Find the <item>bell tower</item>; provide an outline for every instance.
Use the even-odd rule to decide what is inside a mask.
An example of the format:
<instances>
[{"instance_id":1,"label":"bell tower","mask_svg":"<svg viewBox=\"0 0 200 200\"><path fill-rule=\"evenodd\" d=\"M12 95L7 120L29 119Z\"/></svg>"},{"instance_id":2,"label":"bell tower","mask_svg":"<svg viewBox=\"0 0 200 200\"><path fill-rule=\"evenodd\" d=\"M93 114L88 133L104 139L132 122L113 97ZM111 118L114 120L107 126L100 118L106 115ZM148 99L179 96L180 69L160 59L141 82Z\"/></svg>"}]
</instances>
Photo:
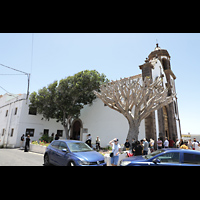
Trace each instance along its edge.
<instances>
[{"instance_id":1,"label":"bell tower","mask_svg":"<svg viewBox=\"0 0 200 200\"><path fill-rule=\"evenodd\" d=\"M175 85L175 81L176 77L171 69L170 58L171 58L167 50L165 49L161 49L157 42L155 49L150 53L146 59L144 64L139 66L139 67L142 71L142 75L143 79L147 76L151 78L152 79L154 79L153 74L153 70L157 70L155 69L155 65L153 63L159 63L160 70L162 67L162 72L166 79L165 86L169 88L168 95L170 96L172 92L172 91L176 92ZM165 137L166 137L175 141L177 137L180 138L181 134L180 121L179 117L178 108L177 97L173 102L166 106L158 110L157 111L158 116L159 132L159 136L163 141ZM155 112L152 112L145 120L145 126L146 138L152 137L155 141L157 139L156 136L155 114ZM157 65L158 68L158 64Z\"/></svg>"}]
</instances>

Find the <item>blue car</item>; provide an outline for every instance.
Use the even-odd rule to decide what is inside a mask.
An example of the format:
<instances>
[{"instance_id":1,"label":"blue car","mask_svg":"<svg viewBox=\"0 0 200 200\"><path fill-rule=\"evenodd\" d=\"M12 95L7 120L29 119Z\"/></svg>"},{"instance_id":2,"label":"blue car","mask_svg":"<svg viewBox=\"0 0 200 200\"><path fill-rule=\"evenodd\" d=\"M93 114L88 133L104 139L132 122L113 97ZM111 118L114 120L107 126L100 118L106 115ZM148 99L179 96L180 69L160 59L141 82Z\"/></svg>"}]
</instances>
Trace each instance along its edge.
<instances>
[{"instance_id":1,"label":"blue car","mask_svg":"<svg viewBox=\"0 0 200 200\"><path fill-rule=\"evenodd\" d=\"M190 150L182 149L168 148L166 149L161 149L151 153L152 154L141 156L135 156L124 159L121 162L121 166L200 166L200 151Z\"/></svg>"},{"instance_id":2,"label":"blue car","mask_svg":"<svg viewBox=\"0 0 200 200\"><path fill-rule=\"evenodd\" d=\"M104 161L104 156L99 153L95 151L90 147L88 145L81 141L71 140L55 140L51 142L51 143L46 149L44 156L44 165L47 166L51 164L61 166L103 166L107 164Z\"/></svg>"}]
</instances>

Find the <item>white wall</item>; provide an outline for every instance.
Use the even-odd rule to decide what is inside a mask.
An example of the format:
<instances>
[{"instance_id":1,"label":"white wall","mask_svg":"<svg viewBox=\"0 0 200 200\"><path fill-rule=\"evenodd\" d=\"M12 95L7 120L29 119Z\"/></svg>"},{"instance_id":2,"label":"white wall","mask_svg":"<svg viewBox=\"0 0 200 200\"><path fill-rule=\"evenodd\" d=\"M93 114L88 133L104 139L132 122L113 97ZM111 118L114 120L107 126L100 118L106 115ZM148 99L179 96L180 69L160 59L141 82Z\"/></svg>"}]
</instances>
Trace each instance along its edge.
<instances>
[{"instance_id":1,"label":"white wall","mask_svg":"<svg viewBox=\"0 0 200 200\"><path fill-rule=\"evenodd\" d=\"M20 141L22 134L26 134L26 129L30 128L31 129L35 129L34 133L34 137L31 137L31 141L35 140L39 141L39 138L42 136L44 129L49 129L49 135L53 134L52 133L56 134L58 129L59 130L63 130L63 136L65 135L63 127L61 123L57 123L55 119L51 119L50 121L45 120L41 120L42 116L43 115L29 115L29 107L28 104L30 103L25 100L18 101L14 103L17 99L9 96L8 95L4 95L4 96L0 98L0 146L2 146L4 142L5 144L6 142L7 146L12 146L19 147L20 145ZM19 96L18 95L18 100L21 99L25 99L26 95L24 94ZM12 127L14 130L14 132L12 137L10 136ZM17 113L15 116L14 114L16 106L18 109ZM2 135L3 129L7 130L6 131L3 137ZM5 118L6 110L8 110L8 116L6 117ZM8 102L8 99L12 99L10 100Z\"/></svg>"},{"instance_id":2,"label":"white wall","mask_svg":"<svg viewBox=\"0 0 200 200\"><path fill-rule=\"evenodd\" d=\"M92 137L92 143L95 143L96 137L99 136L101 141L101 145L102 147L106 147L108 145L109 141L116 137L117 138L119 139L119 144L124 144L127 136L129 127L127 119L121 114L114 110L113 110L107 106L104 106L104 104L98 97L94 102L92 106L87 105L81 110L81 114L80 119L82 120L83 124L83 128L87 128ZM144 138L145 133L144 120L141 124L140 129L140 134L138 139L140 139Z\"/></svg>"}]
</instances>

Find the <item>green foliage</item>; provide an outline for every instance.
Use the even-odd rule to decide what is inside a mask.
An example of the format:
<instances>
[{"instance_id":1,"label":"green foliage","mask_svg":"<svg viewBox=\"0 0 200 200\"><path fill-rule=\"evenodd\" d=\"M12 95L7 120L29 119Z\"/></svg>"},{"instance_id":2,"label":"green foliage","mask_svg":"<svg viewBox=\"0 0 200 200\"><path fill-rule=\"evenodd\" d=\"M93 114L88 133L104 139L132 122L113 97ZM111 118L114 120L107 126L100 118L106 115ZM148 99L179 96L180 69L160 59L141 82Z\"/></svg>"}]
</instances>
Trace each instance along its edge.
<instances>
[{"instance_id":1,"label":"green foliage","mask_svg":"<svg viewBox=\"0 0 200 200\"><path fill-rule=\"evenodd\" d=\"M43 142L49 143L53 140L52 137L51 137L46 134L45 134L40 138L38 139L41 141L45 141Z\"/></svg>"},{"instance_id":2,"label":"green foliage","mask_svg":"<svg viewBox=\"0 0 200 200\"><path fill-rule=\"evenodd\" d=\"M48 85L48 87L44 87L37 92L39 93L33 92L30 96L30 108L37 108L37 112L43 115L44 118L48 120L51 118L57 119L57 122L61 122L66 128L70 122L70 118L78 118L80 114L80 110L82 109L84 105L91 104L96 97L92 90L99 91L100 85L104 83L109 81L104 74L101 74L95 70L86 70L78 73L73 76L69 76L65 79L61 79L58 85L58 81L54 81L53 83Z\"/></svg>"}]
</instances>

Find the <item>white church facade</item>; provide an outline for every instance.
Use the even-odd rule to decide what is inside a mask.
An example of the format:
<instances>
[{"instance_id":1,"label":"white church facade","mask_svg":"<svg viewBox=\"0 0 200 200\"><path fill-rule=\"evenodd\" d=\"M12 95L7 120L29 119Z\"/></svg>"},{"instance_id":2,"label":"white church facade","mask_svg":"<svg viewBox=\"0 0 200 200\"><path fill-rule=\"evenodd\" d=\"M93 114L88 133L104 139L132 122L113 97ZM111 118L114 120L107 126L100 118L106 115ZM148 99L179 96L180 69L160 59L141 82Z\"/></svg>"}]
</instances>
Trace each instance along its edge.
<instances>
[{"instance_id":1,"label":"white church facade","mask_svg":"<svg viewBox=\"0 0 200 200\"><path fill-rule=\"evenodd\" d=\"M41 120L43 116L29 111L29 100L27 100L25 94L17 95L5 94L4 96L0 95L0 146L15 147L20 147L20 139L22 134L29 135L31 136L31 140L37 140L44 134L51 136L52 133L58 133L61 138L66 138L63 126L54 119L48 120ZM120 144L124 144L127 136L129 127L127 119L121 114L111 109L107 106L98 98L91 105L87 105L82 110L79 118L73 120L70 133L70 138L85 141L87 133L92 135L92 143L95 143L96 137L99 136L102 147L106 147L111 139L118 138ZM144 138L157 140L158 137L162 138L167 137L174 140L181 137L181 131L178 107L177 98L174 98L174 101L170 104L152 113L145 119L140 124L138 140L140 140ZM141 70L141 74L133 76L133 78L143 78L146 76L151 77L154 81L157 76L163 76L163 84L165 88L169 84L175 92L175 81L176 77L171 69L170 60L170 56L167 50L161 48L157 45L155 49L149 55L144 64L139 66Z\"/></svg>"}]
</instances>

